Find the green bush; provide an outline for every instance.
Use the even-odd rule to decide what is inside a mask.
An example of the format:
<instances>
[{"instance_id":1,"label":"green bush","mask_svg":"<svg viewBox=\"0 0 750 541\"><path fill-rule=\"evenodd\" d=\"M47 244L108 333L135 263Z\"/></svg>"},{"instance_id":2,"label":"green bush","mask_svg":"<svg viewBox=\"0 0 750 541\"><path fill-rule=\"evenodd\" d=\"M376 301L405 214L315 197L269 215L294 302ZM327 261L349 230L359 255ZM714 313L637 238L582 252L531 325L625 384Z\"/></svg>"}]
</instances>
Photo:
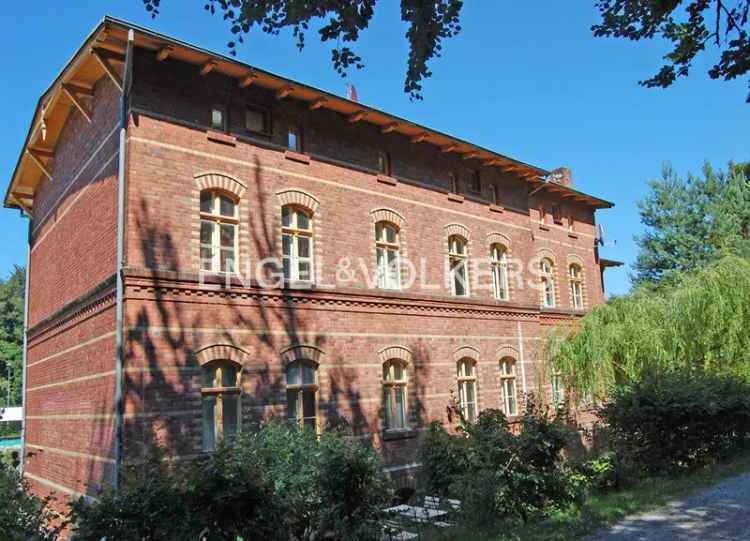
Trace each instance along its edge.
<instances>
[{"instance_id":1,"label":"green bush","mask_svg":"<svg viewBox=\"0 0 750 541\"><path fill-rule=\"evenodd\" d=\"M29 494L27 484L21 478L16 469L0 461L0 529L3 541L53 541L58 538L61 527L61 523L58 516L50 510L49 505L52 499L39 499Z\"/></svg>"},{"instance_id":2,"label":"green bush","mask_svg":"<svg viewBox=\"0 0 750 541\"><path fill-rule=\"evenodd\" d=\"M568 472L561 467L560 454L565 442L566 427L531 403L522 421L522 430L516 435L510 431L504 414L497 410L483 410L474 424L467 424L459 435L450 435L438 425L432 425L422 445L421 454L428 487L457 498L462 501L461 514L467 523L483 527L516 518L526 521L533 515L541 513L553 506L562 505L573 498Z\"/></svg>"},{"instance_id":3,"label":"green bush","mask_svg":"<svg viewBox=\"0 0 750 541\"><path fill-rule=\"evenodd\" d=\"M750 441L750 384L735 376L669 371L645 378L615 391L611 401L600 408L599 415L609 426L612 447L628 468L643 474L673 474L713 462L746 447Z\"/></svg>"},{"instance_id":4,"label":"green bush","mask_svg":"<svg viewBox=\"0 0 750 541\"><path fill-rule=\"evenodd\" d=\"M371 539L379 533L379 511L389 495L381 460L370 444L345 437L340 431L324 432L319 439L315 434L288 423L272 423L255 432L240 434L231 448L222 446L202 459L188 464L173 464L155 452L141 465L128 468L123 474L120 490L104 492L96 505L80 500L74 504L72 518L79 541L98 541L103 537L126 541L201 539L207 541L247 539L287 540L292 539Z\"/></svg>"}]
</instances>

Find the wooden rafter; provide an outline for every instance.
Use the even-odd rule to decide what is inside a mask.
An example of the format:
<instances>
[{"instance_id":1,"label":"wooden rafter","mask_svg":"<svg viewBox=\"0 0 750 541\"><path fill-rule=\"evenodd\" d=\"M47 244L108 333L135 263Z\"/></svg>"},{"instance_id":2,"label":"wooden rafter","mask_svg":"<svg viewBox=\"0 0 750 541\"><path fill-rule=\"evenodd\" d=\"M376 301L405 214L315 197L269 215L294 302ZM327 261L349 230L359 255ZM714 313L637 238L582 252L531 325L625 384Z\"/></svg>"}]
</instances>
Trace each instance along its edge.
<instances>
[{"instance_id":1,"label":"wooden rafter","mask_svg":"<svg viewBox=\"0 0 750 541\"><path fill-rule=\"evenodd\" d=\"M45 164L41 160L38 156L33 153L30 149L26 149L26 154L32 161L51 182L53 179L52 175Z\"/></svg>"},{"instance_id":2,"label":"wooden rafter","mask_svg":"<svg viewBox=\"0 0 750 541\"><path fill-rule=\"evenodd\" d=\"M214 60L208 60L201 65L200 70L199 72L201 76L205 76L206 75L212 71L217 67L217 62Z\"/></svg>"},{"instance_id":3,"label":"wooden rafter","mask_svg":"<svg viewBox=\"0 0 750 541\"><path fill-rule=\"evenodd\" d=\"M411 137L411 142L414 143L419 143L424 141L428 138L428 134L426 132L422 132L420 133L415 135Z\"/></svg>"},{"instance_id":4,"label":"wooden rafter","mask_svg":"<svg viewBox=\"0 0 750 541\"><path fill-rule=\"evenodd\" d=\"M367 112L363 110L359 110L348 117L349 122L354 123L358 122L366 117L367 113Z\"/></svg>"},{"instance_id":5,"label":"wooden rafter","mask_svg":"<svg viewBox=\"0 0 750 541\"><path fill-rule=\"evenodd\" d=\"M480 156L480 152L476 151L471 151L462 155L462 159L467 160L478 158Z\"/></svg>"},{"instance_id":6,"label":"wooden rafter","mask_svg":"<svg viewBox=\"0 0 750 541\"><path fill-rule=\"evenodd\" d=\"M31 146L26 149L31 153L34 154L38 157L43 158L54 158L54 153L52 149L37 147L31 147Z\"/></svg>"},{"instance_id":7,"label":"wooden rafter","mask_svg":"<svg viewBox=\"0 0 750 541\"><path fill-rule=\"evenodd\" d=\"M294 87L290 86L285 86L281 88L276 92L276 98L279 99L283 99L290 95L294 90Z\"/></svg>"},{"instance_id":8,"label":"wooden rafter","mask_svg":"<svg viewBox=\"0 0 750 541\"><path fill-rule=\"evenodd\" d=\"M385 134L388 133L395 131L398 127L400 125L396 122L392 122L381 127L381 132Z\"/></svg>"},{"instance_id":9,"label":"wooden rafter","mask_svg":"<svg viewBox=\"0 0 750 541\"><path fill-rule=\"evenodd\" d=\"M326 104L328 100L325 98L321 97L316 99L310 103L309 108L311 110L316 110L322 107Z\"/></svg>"},{"instance_id":10,"label":"wooden rafter","mask_svg":"<svg viewBox=\"0 0 750 541\"><path fill-rule=\"evenodd\" d=\"M125 59L123 55L105 49L97 48L92 48L92 53L102 68L122 93L123 85L122 80L119 74L112 65L110 61L124 62Z\"/></svg>"},{"instance_id":11,"label":"wooden rafter","mask_svg":"<svg viewBox=\"0 0 750 541\"><path fill-rule=\"evenodd\" d=\"M482 166L489 167L495 167L502 166L504 162L502 160L498 159L491 159L489 160L484 162Z\"/></svg>"},{"instance_id":12,"label":"wooden rafter","mask_svg":"<svg viewBox=\"0 0 750 541\"><path fill-rule=\"evenodd\" d=\"M257 74L253 71L252 71L240 79L238 86L241 88L245 88L250 86L257 77Z\"/></svg>"},{"instance_id":13,"label":"wooden rafter","mask_svg":"<svg viewBox=\"0 0 750 541\"><path fill-rule=\"evenodd\" d=\"M92 90L73 83L63 83L61 87L63 91L79 111L89 123L92 121L92 114L79 97L81 95L91 97L94 95Z\"/></svg>"},{"instance_id":14,"label":"wooden rafter","mask_svg":"<svg viewBox=\"0 0 750 541\"><path fill-rule=\"evenodd\" d=\"M169 46L165 46L163 47L162 47L157 51L156 56L157 60L161 62L165 60L169 57L173 50L173 47Z\"/></svg>"},{"instance_id":15,"label":"wooden rafter","mask_svg":"<svg viewBox=\"0 0 750 541\"><path fill-rule=\"evenodd\" d=\"M456 151L458 147L458 145L452 143L447 145L440 148L441 153L450 153Z\"/></svg>"}]
</instances>

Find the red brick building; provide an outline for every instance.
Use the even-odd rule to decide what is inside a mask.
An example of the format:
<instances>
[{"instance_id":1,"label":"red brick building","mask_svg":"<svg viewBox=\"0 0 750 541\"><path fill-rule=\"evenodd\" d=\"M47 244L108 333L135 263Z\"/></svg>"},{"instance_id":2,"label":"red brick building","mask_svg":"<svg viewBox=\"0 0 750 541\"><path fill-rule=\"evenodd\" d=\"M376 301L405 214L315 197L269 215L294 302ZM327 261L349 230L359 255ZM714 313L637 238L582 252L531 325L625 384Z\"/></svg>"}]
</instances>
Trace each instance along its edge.
<instances>
[{"instance_id":1,"label":"red brick building","mask_svg":"<svg viewBox=\"0 0 750 541\"><path fill-rule=\"evenodd\" d=\"M30 255L25 386L25 475L39 493L87 494L116 479L119 465L138 460L148 443L159 441L180 457L194 456L271 416L288 416L319 430L333 416L347 417L359 437L373 438L392 472L409 472L415 465L414 447L422 430L432 419L450 423L448 406L454 396L469 418L483 408L501 408L512 417L521 411L524 392L554 392L540 368L540 347L548 325L577 317L604 299L601 271L608 263L597 256L595 210L613 205L572 188L570 170L547 171L386 113L117 20L104 19L41 98L4 203L30 215Z\"/></svg>"}]
</instances>

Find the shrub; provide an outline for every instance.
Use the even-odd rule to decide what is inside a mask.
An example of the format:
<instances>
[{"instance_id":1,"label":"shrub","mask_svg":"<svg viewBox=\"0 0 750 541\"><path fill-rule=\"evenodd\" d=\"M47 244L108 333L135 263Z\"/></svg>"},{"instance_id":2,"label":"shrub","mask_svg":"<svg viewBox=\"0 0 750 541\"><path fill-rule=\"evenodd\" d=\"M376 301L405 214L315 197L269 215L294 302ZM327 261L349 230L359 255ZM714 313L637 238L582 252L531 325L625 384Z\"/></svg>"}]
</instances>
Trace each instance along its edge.
<instances>
[{"instance_id":1,"label":"shrub","mask_svg":"<svg viewBox=\"0 0 750 541\"><path fill-rule=\"evenodd\" d=\"M238 539L261 539L274 540L335 538L368 539L379 533L379 509L389 496L382 463L372 446L367 443L347 438L339 431L326 432L318 439L316 434L288 423L272 423L255 432L240 434L231 448L222 446L206 457L188 464L172 464L157 452L151 454L143 464L129 468L124 472L120 489L117 493L106 491L93 506L81 499L74 504L72 518L79 541L98 541L103 537L126 541L201 539L205 541L234 541Z\"/></svg>"},{"instance_id":2,"label":"shrub","mask_svg":"<svg viewBox=\"0 0 750 541\"><path fill-rule=\"evenodd\" d=\"M717 460L745 447L750 440L750 384L734 376L670 371L647 377L615 391L611 401L598 410L600 417L609 425L612 445L622 460L641 473L660 474L671 474L695 468Z\"/></svg>"},{"instance_id":3,"label":"shrub","mask_svg":"<svg viewBox=\"0 0 750 541\"><path fill-rule=\"evenodd\" d=\"M549 418L547 411L541 411L532 403L522 421L522 430L517 436L510 431L504 414L497 410L483 410L474 424L467 424L459 435L451 435L438 425L432 425L423 443L421 452L428 488L442 489L444 494L456 497L462 501L462 515L466 522L484 527L512 518L519 518L527 522L531 515L541 512L553 505L560 505L572 499L568 475L560 465L560 452L564 445L566 429L558 420Z\"/></svg>"},{"instance_id":4,"label":"shrub","mask_svg":"<svg viewBox=\"0 0 750 541\"><path fill-rule=\"evenodd\" d=\"M40 499L29 494L27 484L21 478L16 469L0 461L0 507L0 531L3 535L3 540L12 541L53 541L58 538L62 525L58 515L50 510L49 505L52 501L50 498Z\"/></svg>"}]
</instances>

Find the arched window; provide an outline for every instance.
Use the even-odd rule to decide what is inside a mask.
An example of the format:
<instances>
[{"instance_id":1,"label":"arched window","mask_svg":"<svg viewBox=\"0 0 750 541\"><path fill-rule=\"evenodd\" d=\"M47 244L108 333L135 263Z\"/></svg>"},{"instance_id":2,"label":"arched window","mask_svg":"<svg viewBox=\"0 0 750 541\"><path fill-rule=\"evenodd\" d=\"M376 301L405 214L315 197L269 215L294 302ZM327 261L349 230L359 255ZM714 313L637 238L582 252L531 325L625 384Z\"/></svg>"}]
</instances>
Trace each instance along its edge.
<instances>
[{"instance_id":1,"label":"arched window","mask_svg":"<svg viewBox=\"0 0 750 541\"><path fill-rule=\"evenodd\" d=\"M457 362L457 377L459 400L459 405L464 418L469 422L475 422L477 415L477 396L475 363L472 359L466 358Z\"/></svg>"},{"instance_id":2,"label":"arched window","mask_svg":"<svg viewBox=\"0 0 750 541\"><path fill-rule=\"evenodd\" d=\"M450 280L453 295L458 296L469 296L467 240L458 235L451 235L448 239L449 265Z\"/></svg>"},{"instance_id":3,"label":"arched window","mask_svg":"<svg viewBox=\"0 0 750 541\"><path fill-rule=\"evenodd\" d=\"M550 308L555 307L556 303L555 297L554 266L551 260L547 258L543 258L540 263L541 279L542 306Z\"/></svg>"},{"instance_id":4,"label":"arched window","mask_svg":"<svg viewBox=\"0 0 750 541\"><path fill-rule=\"evenodd\" d=\"M580 266L576 264L571 264L569 267L570 290L573 307L575 309L584 309L582 270Z\"/></svg>"},{"instance_id":5,"label":"arched window","mask_svg":"<svg viewBox=\"0 0 750 541\"><path fill-rule=\"evenodd\" d=\"M516 375L515 368L516 364L514 359L507 357L500 360L501 400L501 407L504 413L508 416L514 416L518 414L517 407Z\"/></svg>"},{"instance_id":6,"label":"arched window","mask_svg":"<svg viewBox=\"0 0 750 541\"><path fill-rule=\"evenodd\" d=\"M507 259L505 246L496 243L491 246L491 259L494 297L499 300L508 300L509 296L507 273Z\"/></svg>"},{"instance_id":7,"label":"arched window","mask_svg":"<svg viewBox=\"0 0 750 541\"><path fill-rule=\"evenodd\" d=\"M396 289L400 288L400 247L399 230L395 225L388 222L381 221L375 224L377 268L378 287L388 289Z\"/></svg>"},{"instance_id":8,"label":"arched window","mask_svg":"<svg viewBox=\"0 0 750 541\"><path fill-rule=\"evenodd\" d=\"M282 243L284 278L288 281L312 282L313 273L313 246L312 215L306 210L295 206L287 205L282 208Z\"/></svg>"},{"instance_id":9,"label":"arched window","mask_svg":"<svg viewBox=\"0 0 750 541\"><path fill-rule=\"evenodd\" d=\"M200 248L201 270L216 272L234 272L236 268L238 212L237 201L226 193L216 190L203 190L200 195L200 216L201 220L200 239Z\"/></svg>"},{"instance_id":10,"label":"arched window","mask_svg":"<svg viewBox=\"0 0 750 541\"><path fill-rule=\"evenodd\" d=\"M287 364L286 371L287 413L288 419L298 423L300 427L307 428L317 431L318 427L317 412L318 387L317 380L317 370L313 364L304 360L297 360Z\"/></svg>"},{"instance_id":11,"label":"arched window","mask_svg":"<svg viewBox=\"0 0 750 541\"><path fill-rule=\"evenodd\" d=\"M404 366L400 360L391 360L383 363L383 385L385 417L385 426L387 430L399 429L403 429L407 427L407 380Z\"/></svg>"},{"instance_id":12,"label":"arched window","mask_svg":"<svg viewBox=\"0 0 750 541\"><path fill-rule=\"evenodd\" d=\"M230 361L221 360L208 363L202 367L202 383L201 388L203 420L203 448L207 451L213 450L217 442L223 439L227 443L232 443L240 425L240 366Z\"/></svg>"}]
</instances>

